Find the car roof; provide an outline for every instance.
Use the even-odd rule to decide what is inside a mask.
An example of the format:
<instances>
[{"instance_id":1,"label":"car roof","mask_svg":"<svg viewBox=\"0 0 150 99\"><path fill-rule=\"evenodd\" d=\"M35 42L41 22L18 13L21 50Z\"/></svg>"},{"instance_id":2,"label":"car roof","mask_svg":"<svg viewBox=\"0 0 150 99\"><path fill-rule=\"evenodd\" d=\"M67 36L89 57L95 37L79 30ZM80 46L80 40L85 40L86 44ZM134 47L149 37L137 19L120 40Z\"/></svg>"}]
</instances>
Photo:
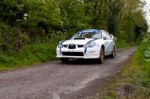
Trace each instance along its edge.
<instances>
[{"instance_id":1,"label":"car roof","mask_svg":"<svg viewBox=\"0 0 150 99\"><path fill-rule=\"evenodd\" d=\"M98 29L85 29L87 30L82 30L76 33L80 34L81 32L81 34L85 32L96 32L96 33L102 30Z\"/></svg>"}]
</instances>

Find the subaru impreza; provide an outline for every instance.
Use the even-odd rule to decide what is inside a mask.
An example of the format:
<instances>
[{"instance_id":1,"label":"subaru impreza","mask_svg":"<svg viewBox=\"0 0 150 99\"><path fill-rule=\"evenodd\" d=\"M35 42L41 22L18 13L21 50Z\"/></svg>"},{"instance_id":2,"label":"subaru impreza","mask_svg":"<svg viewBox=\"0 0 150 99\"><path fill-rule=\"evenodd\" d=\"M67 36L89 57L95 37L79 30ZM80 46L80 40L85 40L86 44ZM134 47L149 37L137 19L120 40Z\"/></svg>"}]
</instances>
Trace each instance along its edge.
<instances>
[{"instance_id":1,"label":"subaru impreza","mask_svg":"<svg viewBox=\"0 0 150 99\"><path fill-rule=\"evenodd\" d=\"M110 57L114 58L116 54L116 49L114 40L114 36L113 35L108 33L108 32L104 30L94 29L90 29L86 30L83 30L76 33L68 40L60 41L56 49L57 58L58 58L63 62L68 62L70 58L71 59L97 59L99 63L103 64L102 63L104 62L105 56L112 56Z\"/></svg>"}]
</instances>

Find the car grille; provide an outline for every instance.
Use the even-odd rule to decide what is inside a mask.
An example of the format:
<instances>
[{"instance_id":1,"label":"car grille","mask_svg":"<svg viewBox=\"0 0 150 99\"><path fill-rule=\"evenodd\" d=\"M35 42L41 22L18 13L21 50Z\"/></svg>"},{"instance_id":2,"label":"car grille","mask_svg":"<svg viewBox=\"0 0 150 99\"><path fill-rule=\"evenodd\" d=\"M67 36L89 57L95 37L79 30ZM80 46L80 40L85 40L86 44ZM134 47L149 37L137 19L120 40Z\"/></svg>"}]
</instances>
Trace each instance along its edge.
<instances>
[{"instance_id":1,"label":"car grille","mask_svg":"<svg viewBox=\"0 0 150 99\"><path fill-rule=\"evenodd\" d=\"M80 48L84 47L84 45L78 45L78 48Z\"/></svg>"},{"instance_id":2,"label":"car grille","mask_svg":"<svg viewBox=\"0 0 150 99\"><path fill-rule=\"evenodd\" d=\"M84 56L83 52L62 52L62 55L69 56Z\"/></svg>"},{"instance_id":3,"label":"car grille","mask_svg":"<svg viewBox=\"0 0 150 99\"><path fill-rule=\"evenodd\" d=\"M68 48L68 45L63 45L64 48Z\"/></svg>"},{"instance_id":4,"label":"car grille","mask_svg":"<svg viewBox=\"0 0 150 99\"><path fill-rule=\"evenodd\" d=\"M71 44L67 47L70 49L76 49L76 45L72 44Z\"/></svg>"},{"instance_id":5,"label":"car grille","mask_svg":"<svg viewBox=\"0 0 150 99\"><path fill-rule=\"evenodd\" d=\"M85 47L83 46L85 45L75 45L71 44L69 45L63 45L64 48L72 49L76 49L76 47L81 48Z\"/></svg>"}]
</instances>

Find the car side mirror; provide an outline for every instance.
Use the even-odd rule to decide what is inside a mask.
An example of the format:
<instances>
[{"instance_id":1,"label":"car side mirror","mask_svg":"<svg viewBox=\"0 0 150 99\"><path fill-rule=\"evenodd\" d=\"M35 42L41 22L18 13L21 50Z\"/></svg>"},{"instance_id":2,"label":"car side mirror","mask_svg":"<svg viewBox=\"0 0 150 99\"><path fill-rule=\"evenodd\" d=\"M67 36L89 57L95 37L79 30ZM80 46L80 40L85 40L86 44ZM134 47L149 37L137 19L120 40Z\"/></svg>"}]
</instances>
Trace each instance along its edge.
<instances>
[{"instance_id":1,"label":"car side mirror","mask_svg":"<svg viewBox=\"0 0 150 99\"><path fill-rule=\"evenodd\" d=\"M111 33L110 35L111 39L115 41L117 40Z\"/></svg>"},{"instance_id":2,"label":"car side mirror","mask_svg":"<svg viewBox=\"0 0 150 99\"><path fill-rule=\"evenodd\" d=\"M113 41L114 37L111 33L110 35L110 36Z\"/></svg>"}]
</instances>

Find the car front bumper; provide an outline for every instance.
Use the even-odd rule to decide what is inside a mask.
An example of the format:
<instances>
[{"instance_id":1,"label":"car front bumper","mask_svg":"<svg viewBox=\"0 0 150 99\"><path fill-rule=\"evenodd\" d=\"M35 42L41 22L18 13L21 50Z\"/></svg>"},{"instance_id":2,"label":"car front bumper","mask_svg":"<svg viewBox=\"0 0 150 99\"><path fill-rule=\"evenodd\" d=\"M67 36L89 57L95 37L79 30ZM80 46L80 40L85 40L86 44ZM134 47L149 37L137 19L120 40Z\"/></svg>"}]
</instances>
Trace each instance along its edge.
<instances>
[{"instance_id":1,"label":"car front bumper","mask_svg":"<svg viewBox=\"0 0 150 99\"><path fill-rule=\"evenodd\" d=\"M56 52L57 56L55 57L60 58L65 58L80 59L95 59L99 58L100 55L99 54L100 51L96 48L87 48L85 51L85 48L74 49L70 49L62 48L63 49L57 48Z\"/></svg>"}]
</instances>

